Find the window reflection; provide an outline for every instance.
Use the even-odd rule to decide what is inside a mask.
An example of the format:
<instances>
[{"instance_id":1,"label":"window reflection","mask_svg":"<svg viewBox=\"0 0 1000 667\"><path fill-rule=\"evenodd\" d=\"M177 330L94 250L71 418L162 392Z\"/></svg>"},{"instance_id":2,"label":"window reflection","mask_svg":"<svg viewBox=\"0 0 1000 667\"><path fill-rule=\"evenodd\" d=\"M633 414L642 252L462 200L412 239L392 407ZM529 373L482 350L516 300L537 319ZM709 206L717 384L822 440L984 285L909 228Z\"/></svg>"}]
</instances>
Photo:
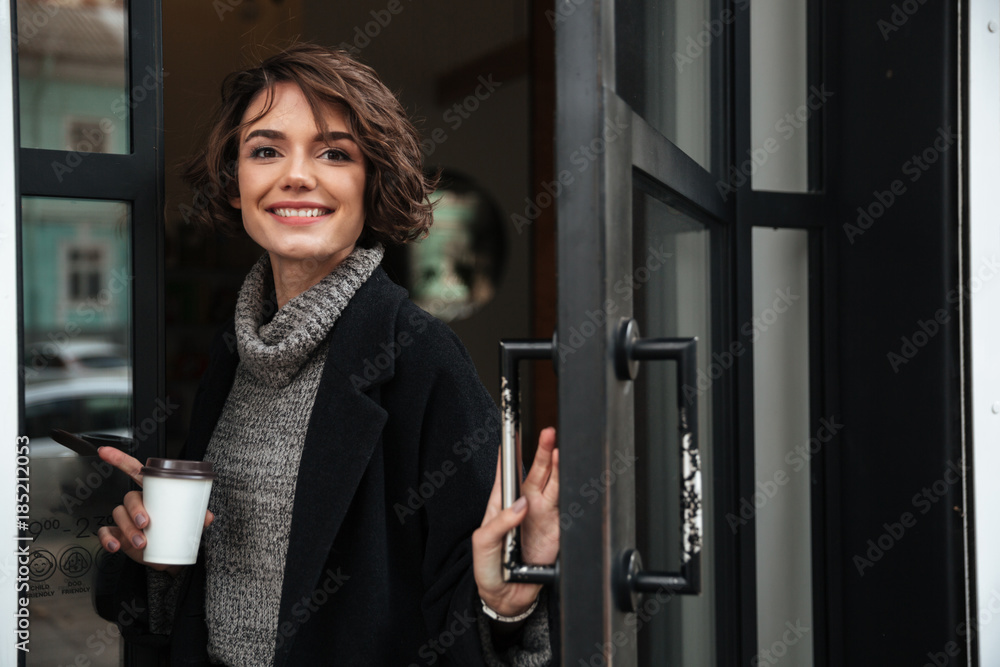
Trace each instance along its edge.
<instances>
[{"instance_id":1,"label":"window reflection","mask_svg":"<svg viewBox=\"0 0 1000 667\"><path fill-rule=\"evenodd\" d=\"M27 531L34 538L30 545L31 573L28 590L31 618L31 651L26 657L27 667L73 663L81 655L93 666L114 667L121 662L116 637L94 649L95 632L108 626L94 614L91 598L92 580L106 563L95 534L108 521L110 512L127 490L127 480L94 457L79 456L50 437L51 430L129 436L132 408L131 347L131 232L129 207L126 203L34 197L22 199L21 253L23 304L24 433L30 440L32 500Z\"/></svg>"},{"instance_id":2,"label":"window reflection","mask_svg":"<svg viewBox=\"0 0 1000 667\"><path fill-rule=\"evenodd\" d=\"M627 2L620 0L615 4L616 53L616 93L649 123L706 170L717 170L718 166L712 164L711 124L720 109L713 107L713 66L720 57L726 31L734 19L733 8L715 12L715 3L708 0L653 2Z\"/></svg>"},{"instance_id":3,"label":"window reflection","mask_svg":"<svg viewBox=\"0 0 1000 667\"><path fill-rule=\"evenodd\" d=\"M80 153L129 153L129 109L127 61L127 28L123 0L17 0L17 32L21 147L76 151Z\"/></svg>"}]
</instances>

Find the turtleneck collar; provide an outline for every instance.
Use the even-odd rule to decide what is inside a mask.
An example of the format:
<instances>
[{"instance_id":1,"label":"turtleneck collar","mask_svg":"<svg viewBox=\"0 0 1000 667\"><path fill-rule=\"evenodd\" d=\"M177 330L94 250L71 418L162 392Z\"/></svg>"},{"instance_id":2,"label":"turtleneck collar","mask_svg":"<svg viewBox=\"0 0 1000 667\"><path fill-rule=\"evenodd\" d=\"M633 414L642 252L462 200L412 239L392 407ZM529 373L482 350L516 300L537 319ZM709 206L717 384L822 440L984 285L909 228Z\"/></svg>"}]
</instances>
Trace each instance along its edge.
<instances>
[{"instance_id":1,"label":"turtleneck collar","mask_svg":"<svg viewBox=\"0 0 1000 667\"><path fill-rule=\"evenodd\" d=\"M377 268L384 254L382 246L378 245L370 249L356 247L350 255L318 283L292 299L275 312L276 304L273 292L273 278L268 254L264 253L248 274L241 289L236 307L235 330L241 364L262 382L279 387L287 385L310 356L325 339L353 295ZM266 321L272 311L275 317Z\"/></svg>"}]
</instances>

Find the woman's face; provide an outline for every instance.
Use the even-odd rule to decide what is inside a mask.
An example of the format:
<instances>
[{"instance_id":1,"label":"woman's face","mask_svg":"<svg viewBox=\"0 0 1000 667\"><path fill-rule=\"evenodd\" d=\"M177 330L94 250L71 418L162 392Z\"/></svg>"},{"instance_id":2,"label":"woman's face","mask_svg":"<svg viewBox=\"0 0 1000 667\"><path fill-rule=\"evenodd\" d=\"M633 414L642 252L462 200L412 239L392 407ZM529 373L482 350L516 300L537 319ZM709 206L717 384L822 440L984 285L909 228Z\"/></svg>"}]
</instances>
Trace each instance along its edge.
<instances>
[{"instance_id":1,"label":"woman's face","mask_svg":"<svg viewBox=\"0 0 1000 667\"><path fill-rule=\"evenodd\" d=\"M266 114L244 129L239 140L238 175L239 196L229 202L236 208L241 209L244 226L250 237L270 253L273 265L285 262L307 262L315 271L326 275L351 253L363 229L364 221L365 160L348 127L345 114L333 105L324 112L328 135L322 136L306 98L298 86L290 81L275 85L273 104ZM243 120L260 114L267 100L263 91L250 103Z\"/></svg>"}]
</instances>

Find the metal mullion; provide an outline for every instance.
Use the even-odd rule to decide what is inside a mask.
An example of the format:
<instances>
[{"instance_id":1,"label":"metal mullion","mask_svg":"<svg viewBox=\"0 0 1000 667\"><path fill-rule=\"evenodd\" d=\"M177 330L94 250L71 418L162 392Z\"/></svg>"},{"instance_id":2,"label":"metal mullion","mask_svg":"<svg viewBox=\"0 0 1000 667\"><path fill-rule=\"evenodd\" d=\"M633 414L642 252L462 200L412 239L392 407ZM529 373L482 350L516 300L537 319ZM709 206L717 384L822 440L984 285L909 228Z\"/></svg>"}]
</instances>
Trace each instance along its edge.
<instances>
[{"instance_id":1,"label":"metal mullion","mask_svg":"<svg viewBox=\"0 0 1000 667\"><path fill-rule=\"evenodd\" d=\"M160 2L156 0L152 2L129 2L129 67L131 75L130 101L133 157L139 178L127 181L134 199L133 236L133 340L142 344L142 355L134 354L134 422L137 428L148 418L156 414L158 399L164 398L164 376L163 255L163 149L162 59L159 20ZM154 435L141 443L136 455L141 460L164 453L163 423L158 418Z\"/></svg>"},{"instance_id":2,"label":"metal mullion","mask_svg":"<svg viewBox=\"0 0 1000 667\"><path fill-rule=\"evenodd\" d=\"M142 461L151 456L165 455L164 420L171 410L156 413L158 400L165 398L165 327L163 302L164 268L163 245L164 223L164 133L162 69L161 2L156 0L134 2L127 0L129 15L130 126L132 134L132 152L137 178L121 178L120 184L128 183L133 202L132 255L134 283L132 292L133 378L133 423L138 431L145 419L154 418L155 430L151 437L139 442L134 455ZM131 667L151 667L162 661L152 649L126 644L124 652L125 664ZM135 99L142 90L143 100Z\"/></svg>"},{"instance_id":3,"label":"metal mullion","mask_svg":"<svg viewBox=\"0 0 1000 667\"><path fill-rule=\"evenodd\" d=\"M824 548L825 568L822 581L814 581L813 594L814 606L822 601L824 625L816 632L823 638L814 644L814 656L817 666L845 664L849 659L845 650L845 574L842 564L845 559L843 524L843 504L837 501L845 491L841 446L827 448L823 455L824 470L821 482L823 514L820 525L812 525L813 532L821 531ZM821 387L823 401L822 408L826 414L843 415L840 359L839 284L840 249L835 239L843 232L837 227L828 226L821 232L820 268L823 276L820 296L822 345L821 356L822 370L815 386ZM835 104L821 110L822 123L810 125L810 132L817 130L821 132L822 145L816 156L814 140L810 134L810 161L817 160L823 181L822 188L828 210L834 210L841 178L834 166L841 163L842 143L831 139L842 136L843 119ZM840 50L834 39L809 48L812 55L818 48L824 80L834 90L841 90ZM831 35L841 35L841 9L837 3L817 2L818 19L809 16L809 29L815 30L814 23L819 22L823 31ZM835 216L827 214L827 226L834 222Z\"/></svg>"},{"instance_id":4,"label":"metal mullion","mask_svg":"<svg viewBox=\"0 0 1000 667\"><path fill-rule=\"evenodd\" d=\"M810 460L810 507L813 634L813 667L825 667L833 663L829 662L828 605L828 536L826 531L828 512L827 478L830 469L831 449L836 449L828 445ZM823 418L836 412L829 412L826 372L827 365L825 355L828 333L833 330L828 324L828 313L823 302L833 280L825 268L824 259L823 229L813 229L808 232L809 366L810 417L810 433L818 433Z\"/></svg>"},{"instance_id":5,"label":"metal mullion","mask_svg":"<svg viewBox=\"0 0 1000 667\"><path fill-rule=\"evenodd\" d=\"M753 316L752 289L752 207L750 182L748 178L735 195L735 223L733 227L732 286L734 301L731 311L735 317L731 331L731 340L740 340L739 323L751 321ZM736 497L751 497L755 490L754 387L753 353L738 357L735 365L734 400L734 438L739 482ZM736 12L732 35L733 43L731 59L734 71L733 90L733 129L731 155L745 155L751 147L750 11ZM757 653L756 546L756 527L753 521L740 529L737 540L739 583L742 595L739 664L748 664ZM735 498L725 511L739 512Z\"/></svg>"},{"instance_id":6,"label":"metal mullion","mask_svg":"<svg viewBox=\"0 0 1000 667\"><path fill-rule=\"evenodd\" d=\"M112 200L135 200L141 191L150 187L148 181L154 176L148 169L143 173L142 163L135 156L97 153L84 153L28 148L20 148L21 194L28 196L42 196ZM70 170L63 173L62 168Z\"/></svg>"},{"instance_id":7,"label":"metal mullion","mask_svg":"<svg viewBox=\"0 0 1000 667\"><path fill-rule=\"evenodd\" d=\"M136 1L126 0L129 14L128 48L129 58L129 94L130 126L132 134L131 151L136 159L147 165L162 162L162 135L163 129L162 98L162 59L161 48L162 42L159 22L160 0L146 0ZM135 47L141 47L140 53Z\"/></svg>"},{"instance_id":8,"label":"metal mullion","mask_svg":"<svg viewBox=\"0 0 1000 667\"><path fill-rule=\"evenodd\" d=\"M807 165L809 190L817 195L796 197L796 215L805 223L820 222L821 228L809 230L809 328L811 433L818 432L821 417L840 414L837 389L837 365L833 359L837 339L836 292L836 244L830 241L840 231L832 225L830 188L826 180L830 162L830 130L825 107L815 110L808 125ZM836 618L842 605L839 581L841 570L831 566L841 549L835 527L840 525L839 508L831 499L836 497L830 490L841 489L839 448L827 445L821 453L810 461L810 527L812 535L812 592L814 633L813 660L815 667L840 664L839 649L831 645L831 618ZM826 28L830 27L825 14L837 10L822 0L807 0L807 74L809 86L822 86L832 74L832 68L828 68Z\"/></svg>"},{"instance_id":9,"label":"metal mullion","mask_svg":"<svg viewBox=\"0 0 1000 667\"><path fill-rule=\"evenodd\" d=\"M158 400L164 397L164 346L162 225L156 223L155 215L148 223L141 218L152 210L161 201L145 192L134 201L132 216L132 287L133 411L133 427L138 431L146 419L153 418L156 425L155 433L138 441L134 456L142 461L149 457L163 455L163 412L157 412Z\"/></svg>"},{"instance_id":10,"label":"metal mullion","mask_svg":"<svg viewBox=\"0 0 1000 667\"><path fill-rule=\"evenodd\" d=\"M807 229L823 229L827 215L826 198L820 193L792 193L749 190L748 195L751 201L752 220L754 225L772 228ZM766 216L760 213L766 211Z\"/></svg>"},{"instance_id":11,"label":"metal mullion","mask_svg":"<svg viewBox=\"0 0 1000 667\"><path fill-rule=\"evenodd\" d=\"M604 158L599 158L558 200L557 223L558 339L567 342L580 315L604 300L603 212ZM555 172L576 171L569 158L577 148L601 134L604 116L602 96L601 56L602 50L601 18L590 1L569 14L556 32L556 116L558 120ZM607 366L603 352L606 342L594 336L573 354L558 362L559 422L560 442L565 454L561 468L560 505L566 507L579 500L577 492L587 480L599 477L604 470L603 434L606 427L603 379ZM594 642L605 635L605 621L609 608L610 573L604 558L604 512L584 512L561 536L561 569L563 582L573 582L559 587L563 665L590 661Z\"/></svg>"},{"instance_id":12,"label":"metal mullion","mask_svg":"<svg viewBox=\"0 0 1000 667\"><path fill-rule=\"evenodd\" d=\"M824 74L825 61L824 56L824 39L823 0L807 0L807 16L806 20L807 40L806 44L807 58L807 87L821 86L825 79ZM823 177L825 172L823 159L825 151L824 132L824 108L814 110L807 127L807 164L808 172L807 187L812 193L824 189Z\"/></svg>"},{"instance_id":13,"label":"metal mullion","mask_svg":"<svg viewBox=\"0 0 1000 667\"><path fill-rule=\"evenodd\" d=\"M666 183L681 197L691 202L719 221L733 222L735 210L731 200L727 203L720 195L718 187L719 180L654 128L638 114L632 112L630 126L632 137L632 164L658 181Z\"/></svg>"},{"instance_id":14,"label":"metal mullion","mask_svg":"<svg viewBox=\"0 0 1000 667\"><path fill-rule=\"evenodd\" d=\"M710 147L711 163L711 173L718 177L725 172L724 166L731 162L729 152L732 122L731 90L728 84L732 79L731 57L732 32L728 27L724 33L724 38L714 43L715 47L710 65L712 86L710 97L711 102L710 121L712 142ZM732 10L730 0L711 0L711 16L716 17L722 16L726 9Z\"/></svg>"},{"instance_id":15,"label":"metal mullion","mask_svg":"<svg viewBox=\"0 0 1000 667\"><path fill-rule=\"evenodd\" d=\"M734 535L724 521L718 521L712 538L715 542L714 568L716 605L718 609L734 611L716 614L716 629L717 665L747 664L741 657L741 634L744 624L749 621L756 628L755 616L746 617L745 588L744 581L746 574L741 555L740 534ZM715 516L722 516L723 509L736 506L740 497L739 486L741 477L739 468L740 454L737 448L736 429L733 425L738 407L735 378L726 373L718 382L711 410L714 484ZM713 343L712 353L724 353L739 334L734 317L733 279L735 266L732 256L737 229L731 225L708 225L712 235L710 252L711 292L711 335ZM754 610L756 600L750 595Z\"/></svg>"}]
</instances>

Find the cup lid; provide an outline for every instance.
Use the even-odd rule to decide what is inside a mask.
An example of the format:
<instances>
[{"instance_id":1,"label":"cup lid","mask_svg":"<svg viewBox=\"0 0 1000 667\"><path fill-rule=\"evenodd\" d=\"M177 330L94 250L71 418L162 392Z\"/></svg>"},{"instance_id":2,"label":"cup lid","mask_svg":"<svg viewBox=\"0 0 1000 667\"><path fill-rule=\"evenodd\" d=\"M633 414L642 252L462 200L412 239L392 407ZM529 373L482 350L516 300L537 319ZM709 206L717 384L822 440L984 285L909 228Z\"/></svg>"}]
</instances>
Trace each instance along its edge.
<instances>
[{"instance_id":1,"label":"cup lid","mask_svg":"<svg viewBox=\"0 0 1000 667\"><path fill-rule=\"evenodd\" d=\"M144 476L160 477L180 479L207 480L213 480L217 477L213 469L212 461L194 461L177 459L149 458L142 470Z\"/></svg>"}]
</instances>

